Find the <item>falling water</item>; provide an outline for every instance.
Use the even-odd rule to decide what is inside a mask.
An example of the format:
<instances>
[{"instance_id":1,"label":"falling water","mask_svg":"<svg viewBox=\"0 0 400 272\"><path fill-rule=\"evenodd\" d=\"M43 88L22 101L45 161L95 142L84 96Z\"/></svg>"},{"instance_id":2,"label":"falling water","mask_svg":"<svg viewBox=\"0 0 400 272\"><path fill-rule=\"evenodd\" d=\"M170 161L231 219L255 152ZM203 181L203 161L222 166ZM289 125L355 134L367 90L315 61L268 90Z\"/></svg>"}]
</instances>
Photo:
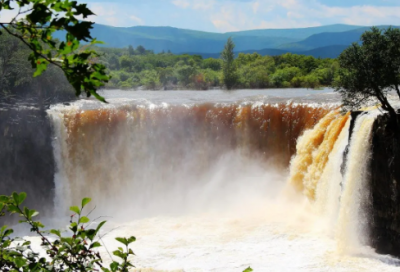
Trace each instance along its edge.
<instances>
[{"instance_id":1,"label":"falling water","mask_svg":"<svg viewBox=\"0 0 400 272\"><path fill-rule=\"evenodd\" d=\"M234 104L200 104L191 106L171 105L137 104L96 109L86 109L79 107L63 107L55 108L49 112L54 125L55 134L54 147L58 170L55 180L57 205L62 210L89 194L99 203L106 199L113 203L131 208L132 213L140 216L186 208L203 196L203 200L195 204L202 209L223 195L230 197L224 187L234 190L247 190L242 187L243 182L235 183L235 169L225 173L219 184L209 184L224 167L235 167L239 176L241 170L253 168L251 161L257 161L283 172L290 158L294 154L296 139L304 130L312 127L331 109L298 104L276 104L250 103ZM204 196L208 186L210 191Z\"/></svg>"},{"instance_id":2,"label":"falling water","mask_svg":"<svg viewBox=\"0 0 400 272\"><path fill-rule=\"evenodd\" d=\"M366 186L372 126L377 113L362 114L356 121L354 128L350 132L351 114L342 115L336 105L284 102L272 103L262 100L245 101L177 103L153 102L146 100L134 100L104 105L88 102L80 102L67 106L57 105L48 111L54 130L54 154L57 164L55 205L57 214L63 213L70 205L78 203L82 197L91 196L101 215L112 215L110 230L116 225L118 236L136 235L138 239L135 262L141 267L173 270L183 268L187 271L239 271L250 265L258 271L276 270L281 271L352 271L372 268L383 271L395 271L395 267L388 266L380 261L393 261L379 257L364 259L340 253L353 253L368 244L364 234L367 227L364 206L369 200ZM300 193L287 198L288 184ZM111 247L116 246L109 236L104 242Z\"/></svg>"}]
</instances>

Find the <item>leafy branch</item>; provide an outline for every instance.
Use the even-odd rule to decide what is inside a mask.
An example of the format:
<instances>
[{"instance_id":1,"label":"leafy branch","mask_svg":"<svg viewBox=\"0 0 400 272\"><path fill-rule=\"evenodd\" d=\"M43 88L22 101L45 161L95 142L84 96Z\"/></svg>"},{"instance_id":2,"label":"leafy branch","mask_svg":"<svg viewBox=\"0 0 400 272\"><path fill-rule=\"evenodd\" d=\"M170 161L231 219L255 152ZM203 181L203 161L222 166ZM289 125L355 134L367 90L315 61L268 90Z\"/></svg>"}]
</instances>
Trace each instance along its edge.
<instances>
[{"instance_id":1,"label":"leafy branch","mask_svg":"<svg viewBox=\"0 0 400 272\"><path fill-rule=\"evenodd\" d=\"M82 21L77 19L80 18L86 19L90 16L95 14L84 4L79 4L75 1L63 0L0 0L0 11L5 10L13 10L12 5L17 5L19 9L16 16L9 22L0 22L1 29L16 38L22 41L31 51L29 58L32 66L35 70L34 76L38 76L46 70L49 64L54 65L62 69L66 77L75 90L77 96L84 92L88 97L92 95L101 101L106 102L104 98L97 94L97 89L109 81L110 77L106 73L106 66L92 61L99 55L93 50L87 49L77 52L82 41L91 44L96 44L101 43L90 36L90 31L93 27L94 22ZM55 32L65 33L65 40L58 43L54 37ZM22 19L18 18L23 15Z\"/></svg>"}]
</instances>

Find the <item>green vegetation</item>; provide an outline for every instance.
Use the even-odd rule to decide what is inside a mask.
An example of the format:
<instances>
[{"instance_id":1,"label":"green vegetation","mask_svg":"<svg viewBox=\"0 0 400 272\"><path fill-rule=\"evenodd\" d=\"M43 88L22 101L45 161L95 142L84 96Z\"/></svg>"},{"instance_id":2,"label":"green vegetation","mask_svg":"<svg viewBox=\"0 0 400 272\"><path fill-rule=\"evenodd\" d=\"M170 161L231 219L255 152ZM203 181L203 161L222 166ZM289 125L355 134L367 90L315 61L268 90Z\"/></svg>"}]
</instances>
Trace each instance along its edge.
<instances>
[{"instance_id":1,"label":"green vegetation","mask_svg":"<svg viewBox=\"0 0 400 272\"><path fill-rule=\"evenodd\" d=\"M41 272L82 271L88 272L92 271L115 272L128 272L130 267L134 267L128 258L135 253L128 246L135 241L136 237L124 238L116 238L125 248L120 247L112 253L122 261L112 261L108 268L104 266L102 258L96 249L102 246L100 243L101 239L100 232L106 220L99 223L91 222L87 215L83 215L83 209L92 200L89 198L84 198L80 207L73 205L70 209L74 214L71 216L70 223L66 230L61 230L53 229L45 232L43 223L33 220L40 212L21 206L26 198L26 193L14 193L10 196L0 195L0 217L9 214L16 214L21 218L20 223L24 224L29 226L32 232L41 237L42 242L41 247L46 253L46 257L33 250L31 246L31 242L19 237L13 237L14 230L5 226L0 227L0 271L9 272L25 271L34 272ZM92 228L94 224L96 227Z\"/></svg>"},{"instance_id":2,"label":"green vegetation","mask_svg":"<svg viewBox=\"0 0 400 272\"><path fill-rule=\"evenodd\" d=\"M0 100L10 103L17 99L21 98L48 104L63 101L72 100L74 97L74 90L69 83L61 69L59 69L53 65L49 65L48 69L39 77L33 77L34 70L29 63L28 58L31 51L19 40L4 32L0 37Z\"/></svg>"},{"instance_id":3,"label":"green vegetation","mask_svg":"<svg viewBox=\"0 0 400 272\"><path fill-rule=\"evenodd\" d=\"M93 58L97 56L96 52L87 48L82 48L78 51L81 42L92 44L99 43L91 37L90 30L94 23L77 19L80 18L86 19L89 16L95 14L84 4L79 4L75 1L63 0L9 0L0 2L0 12L6 10L13 10L15 6L19 7L14 18L7 22L0 22L1 34L6 33L14 38L19 40L25 47L29 49L29 60L33 69L35 77L45 72L50 64L61 69L69 82L75 90L77 96L83 92L88 96L92 95L99 99L104 101L104 99L96 93L96 90L107 82L109 78L106 74L104 66L94 61ZM57 42L54 37L55 32L62 33L65 35L62 42Z\"/></svg>"},{"instance_id":4,"label":"green vegetation","mask_svg":"<svg viewBox=\"0 0 400 272\"><path fill-rule=\"evenodd\" d=\"M100 56L98 61L107 67L112 77L106 88L136 89L140 87L144 89L155 90L164 89L168 90L175 89L197 89L204 90L212 88L221 88L224 84L224 60L217 58L204 59L198 55L177 55L167 52L156 54L149 50L140 51L131 47L123 49L111 48L96 48ZM236 71L237 80L235 84L235 88L296 88L300 87L309 88L317 88L331 85L337 76L339 64L335 59L319 59L309 56L297 55L288 53L280 56L262 56L256 53L250 54L240 53L231 65Z\"/></svg>"},{"instance_id":5,"label":"green vegetation","mask_svg":"<svg viewBox=\"0 0 400 272\"><path fill-rule=\"evenodd\" d=\"M336 82L336 90L342 95L344 106L346 110L357 110L372 100L379 102L384 110L388 111L393 120L397 121L397 116L395 111L388 98L388 93L394 90L400 99L400 49L399 45L400 41L400 30L392 28L384 30L374 27L370 31L366 31L361 38L362 44L355 43L341 54L339 58L340 68L340 76Z\"/></svg>"},{"instance_id":6,"label":"green vegetation","mask_svg":"<svg viewBox=\"0 0 400 272\"><path fill-rule=\"evenodd\" d=\"M135 237L124 238L120 237L115 238L122 246L111 252L113 256L119 259L111 261L107 268L98 250L102 245L102 239L101 230L107 221L95 222L90 220L89 216L93 210L84 215L84 209L91 201L90 197L82 199L81 206L73 206L69 208L73 213L70 218L70 223L64 230L54 229L48 230L44 230L45 226L41 222L34 219L40 212L21 206L28 195L23 192L19 194L15 192L10 196L0 195L0 217L15 214L21 218L19 223L29 226L31 232L40 237L42 242L40 246L45 254L41 254L32 249L32 245L31 241L13 235L14 230L5 225L0 228L0 271L9 272L86 272L94 271L113 272L127 272L134 267L130 259L135 255L130 247L131 244L136 241ZM250 267L242 272L250 272L253 271Z\"/></svg>"},{"instance_id":7,"label":"green vegetation","mask_svg":"<svg viewBox=\"0 0 400 272\"><path fill-rule=\"evenodd\" d=\"M227 42L225 45L224 49L221 54L222 64L223 80L225 87L229 90L230 90L237 84L238 78L236 71L237 68L235 63L234 62L235 54L234 56L234 51L235 45L232 40L232 38L228 38Z\"/></svg>"}]
</instances>

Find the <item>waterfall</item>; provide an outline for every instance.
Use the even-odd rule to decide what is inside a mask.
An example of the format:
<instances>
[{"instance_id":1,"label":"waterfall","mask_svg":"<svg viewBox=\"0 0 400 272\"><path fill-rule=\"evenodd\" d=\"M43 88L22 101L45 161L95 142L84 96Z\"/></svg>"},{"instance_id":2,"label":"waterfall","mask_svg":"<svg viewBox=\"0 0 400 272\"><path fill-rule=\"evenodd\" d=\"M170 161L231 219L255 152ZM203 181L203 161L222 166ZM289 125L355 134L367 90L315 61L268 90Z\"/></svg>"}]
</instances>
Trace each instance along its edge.
<instances>
[{"instance_id":1,"label":"waterfall","mask_svg":"<svg viewBox=\"0 0 400 272\"><path fill-rule=\"evenodd\" d=\"M289 176L288 183L302 193L327 222L341 252L347 252L362 245L368 245L366 233L368 229L366 207L369 201L368 176L372 127L378 111L365 112L353 121L349 113L344 115L334 106L286 103L270 104L257 102L235 103L203 103L188 105L153 104L145 101L136 101L128 103L93 107L87 105L55 106L48 111L54 130L53 150L57 165L55 180L55 204L57 212L66 211L68 206L79 203L81 198L90 196L104 214L121 214L130 218L136 218L193 211L205 211L209 208L222 207L238 202L237 195L242 197L258 195L263 197L280 193L273 186ZM351 123L355 121L351 132Z\"/></svg>"},{"instance_id":2,"label":"waterfall","mask_svg":"<svg viewBox=\"0 0 400 272\"><path fill-rule=\"evenodd\" d=\"M321 215L327 218L338 243L339 252L352 252L358 248L368 245L367 237L368 221L367 210L370 192L368 186L369 171L368 167L371 155L371 144L372 126L379 111L366 112L357 118L353 129L351 138L349 143L349 132L351 119L349 114L343 115L336 111L332 111L322 119L314 128L307 131L298 139L297 152L291 162L289 182L293 185L313 202ZM346 147L349 149L346 157L345 155ZM347 166L342 174L343 165Z\"/></svg>"},{"instance_id":3,"label":"waterfall","mask_svg":"<svg viewBox=\"0 0 400 272\"><path fill-rule=\"evenodd\" d=\"M54 154L57 164L57 173L55 177L56 191L56 208L65 211L69 206L80 202L81 198L90 196L104 213L113 213L116 207L123 207L130 211L133 216L150 216L155 213L169 213L177 210L204 209L216 202L225 204L237 201L237 191L244 195L250 190L264 194L273 191L268 182L277 182L277 176L285 174L290 159L296 151L296 139L306 130L311 128L331 110L330 106L321 107L305 104L267 104L258 102L248 103L206 103L189 105L170 105L163 103L157 105L145 102L137 102L120 105L104 105L94 108L77 104L69 106L54 106L48 113L53 124L55 138L53 142ZM254 180L257 175L266 175L264 184ZM106 198L108 205L103 202Z\"/></svg>"}]
</instances>

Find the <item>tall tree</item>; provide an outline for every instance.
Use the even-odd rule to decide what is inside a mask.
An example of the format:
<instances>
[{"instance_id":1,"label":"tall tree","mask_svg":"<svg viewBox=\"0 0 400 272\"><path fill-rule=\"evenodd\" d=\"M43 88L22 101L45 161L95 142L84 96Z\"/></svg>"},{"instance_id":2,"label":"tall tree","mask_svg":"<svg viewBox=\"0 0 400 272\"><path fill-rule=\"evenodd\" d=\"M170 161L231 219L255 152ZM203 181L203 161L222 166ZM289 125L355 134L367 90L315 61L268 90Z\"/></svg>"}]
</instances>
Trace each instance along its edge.
<instances>
[{"instance_id":1,"label":"tall tree","mask_svg":"<svg viewBox=\"0 0 400 272\"><path fill-rule=\"evenodd\" d=\"M139 45L136 49L136 51L137 51L139 55L145 55L146 51L146 50L143 46Z\"/></svg>"},{"instance_id":2,"label":"tall tree","mask_svg":"<svg viewBox=\"0 0 400 272\"><path fill-rule=\"evenodd\" d=\"M361 36L361 44L355 43L348 48L340 55L339 60L340 68L339 73L339 77L336 83L335 90L341 94L345 108L351 110L358 109L372 100L375 100L381 104L381 107L389 113L393 121L397 120L396 113L388 98L389 91L395 91L400 100L400 46L400 29L389 28L385 30L374 27Z\"/></svg>"},{"instance_id":3,"label":"tall tree","mask_svg":"<svg viewBox=\"0 0 400 272\"><path fill-rule=\"evenodd\" d=\"M0 32L5 32L22 42L31 52L29 59L33 68L35 69L34 76L37 76L46 70L49 64L60 67L68 80L74 88L76 95L80 95L83 91L88 96L92 95L101 100L106 101L95 91L101 86L108 82L109 78L106 74L104 65L95 62L92 60L98 56L96 52L88 48L78 51L79 47L81 41L92 44L98 43L95 39L91 37L90 32L94 23L80 19L85 19L94 14L85 4L79 4L75 1L65 0L9 0L0 2L0 12L4 12L4 10L12 10L17 6L18 8L13 18L8 21L0 21ZM63 33L59 31L64 31L65 35L65 40L59 43L55 40L53 35L57 32Z\"/></svg>"},{"instance_id":4,"label":"tall tree","mask_svg":"<svg viewBox=\"0 0 400 272\"><path fill-rule=\"evenodd\" d=\"M223 80L225 85L228 90L230 90L236 85L238 78L236 71L236 66L234 60L235 54L234 56L234 51L235 45L231 37L229 37L225 45L224 49L221 54L221 57L223 61Z\"/></svg>"},{"instance_id":5,"label":"tall tree","mask_svg":"<svg viewBox=\"0 0 400 272\"><path fill-rule=\"evenodd\" d=\"M128 54L131 55L135 55L135 51L132 45L129 45L128 48Z\"/></svg>"}]
</instances>

